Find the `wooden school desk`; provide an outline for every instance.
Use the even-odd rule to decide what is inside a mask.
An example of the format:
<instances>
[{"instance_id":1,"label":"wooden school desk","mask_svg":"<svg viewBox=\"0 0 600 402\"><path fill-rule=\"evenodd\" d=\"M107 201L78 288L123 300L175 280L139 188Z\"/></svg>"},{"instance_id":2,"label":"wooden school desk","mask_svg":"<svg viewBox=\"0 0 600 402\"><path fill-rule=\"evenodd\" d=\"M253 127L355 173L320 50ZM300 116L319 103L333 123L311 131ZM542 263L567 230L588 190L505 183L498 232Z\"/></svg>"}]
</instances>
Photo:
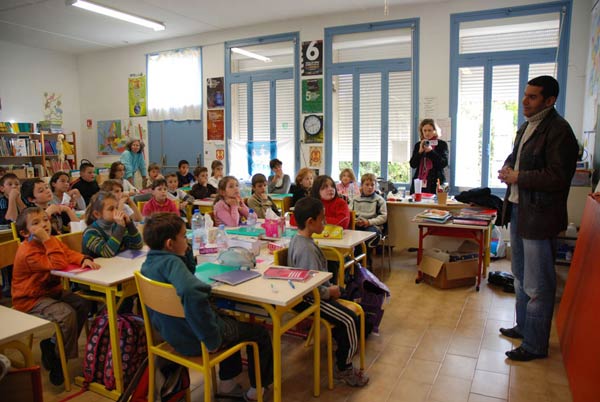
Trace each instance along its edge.
<instances>
[{"instance_id":1,"label":"wooden school desk","mask_svg":"<svg viewBox=\"0 0 600 402\"><path fill-rule=\"evenodd\" d=\"M439 236L470 239L473 240L479 245L478 256L478 270L476 286L476 291L479 291L483 269L485 262L486 244L490 244L488 240L490 235L492 226L491 221L487 226L483 226L456 224L450 222L443 224L427 222L418 222L419 236L419 245L417 257L417 266L421 262L423 251L423 239L428 236ZM419 268L416 281L418 284L422 279L422 272Z\"/></svg>"},{"instance_id":2,"label":"wooden school desk","mask_svg":"<svg viewBox=\"0 0 600 402\"><path fill-rule=\"evenodd\" d=\"M25 367L32 367L34 363L32 352L28 344L23 342L23 338L32 335L38 331L43 330L52 330L55 328L53 322L3 306L0 306L0 334L0 351L6 349L15 349L21 352L24 358Z\"/></svg>"},{"instance_id":3,"label":"wooden school desk","mask_svg":"<svg viewBox=\"0 0 600 402\"><path fill-rule=\"evenodd\" d=\"M116 386L115 390L107 390L103 384L93 382L89 385L89 389L116 401L124 390L120 343L117 324L117 297L122 298L138 294L134 279L133 272L139 270L146 257L144 255L133 259L116 256L112 258L97 258L93 260L102 267L98 270L91 270L75 274L65 272L58 270L52 272L52 274L68 279L68 281L89 286L90 290L98 292L103 294L106 302L109 327L110 340L112 351L113 364ZM82 385L85 380L81 377L77 377L75 381L78 385Z\"/></svg>"},{"instance_id":4,"label":"wooden school desk","mask_svg":"<svg viewBox=\"0 0 600 402\"><path fill-rule=\"evenodd\" d=\"M214 199L198 199L193 202L194 207L198 207L199 211L203 214L209 213L213 212Z\"/></svg>"},{"instance_id":5,"label":"wooden school desk","mask_svg":"<svg viewBox=\"0 0 600 402\"><path fill-rule=\"evenodd\" d=\"M259 277L235 286L230 286L225 284L213 287L212 294L219 297L235 301L259 306L268 313L272 321L273 366L274 370L274 402L282 402L282 371L281 338L285 333L307 317L313 316L314 322L320 322L320 296L318 287L330 279L332 274L328 272L315 272L314 276L305 282L294 282L295 289L291 287L286 280L267 279ZM320 334L320 325L315 325L314 341L314 356L313 367L314 373L313 396L318 397L320 393ZM283 322L283 316L289 312L293 312L293 307L302 301L304 296L312 292L314 304L308 309L299 314L292 315L290 319ZM257 266L257 270L262 272L272 265L272 257L270 261L266 260Z\"/></svg>"},{"instance_id":6,"label":"wooden school desk","mask_svg":"<svg viewBox=\"0 0 600 402\"><path fill-rule=\"evenodd\" d=\"M374 232L344 229L342 239L321 238L315 238L315 243L319 246L330 247L335 248L345 257L349 256L353 258L355 247L362 244L366 244L366 241L376 236ZM341 267L340 271L338 274L338 285L344 286L344 273L345 267ZM366 262L364 260L362 264L366 266Z\"/></svg>"},{"instance_id":7,"label":"wooden school desk","mask_svg":"<svg viewBox=\"0 0 600 402\"><path fill-rule=\"evenodd\" d=\"M289 211L289 209L291 205L292 194L269 194L275 205L281 212L282 214Z\"/></svg>"}]
</instances>

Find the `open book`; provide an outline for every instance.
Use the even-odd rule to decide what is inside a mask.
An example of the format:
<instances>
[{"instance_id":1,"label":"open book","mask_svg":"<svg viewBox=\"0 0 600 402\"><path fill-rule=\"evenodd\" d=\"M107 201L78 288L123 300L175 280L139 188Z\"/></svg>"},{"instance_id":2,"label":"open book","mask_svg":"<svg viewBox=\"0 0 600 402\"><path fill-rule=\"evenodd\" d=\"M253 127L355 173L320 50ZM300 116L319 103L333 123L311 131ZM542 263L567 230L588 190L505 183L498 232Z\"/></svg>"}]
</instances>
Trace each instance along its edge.
<instances>
[{"instance_id":1,"label":"open book","mask_svg":"<svg viewBox=\"0 0 600 402\"><path fill-rule=\"evenodd\" d=\"M270 267L263 272L263 277L269 279L280 279L296 281L305 281L312 276L312 272L309 270L288 268L282 267Z\"/></svg>"}]
</instances>

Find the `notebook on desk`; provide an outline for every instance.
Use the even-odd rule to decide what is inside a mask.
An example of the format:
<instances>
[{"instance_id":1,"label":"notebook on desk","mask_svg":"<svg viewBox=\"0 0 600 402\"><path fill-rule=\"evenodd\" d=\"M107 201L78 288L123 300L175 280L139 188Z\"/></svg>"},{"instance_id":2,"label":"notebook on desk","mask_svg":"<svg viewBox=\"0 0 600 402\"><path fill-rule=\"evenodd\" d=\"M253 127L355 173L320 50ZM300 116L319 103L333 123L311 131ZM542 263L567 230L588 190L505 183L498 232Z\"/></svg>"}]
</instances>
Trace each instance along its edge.
<instances>
[{"instance_id":1,"label":"notebook on desk","mask_svg":"<svg viewBox=\"0 0 600 402\"><path fill-rule=\"evenodd\" d=\"M264 271L264 277L268 279L280 279L296 281L305 281L312 276L312 272L309 270L288 268L282 267L270 267Z\"/></svg>"},{"instance_id":2,"label":"notebook on desk","mask_svg":"<svg viewBox=\"0 0 600 402\"><path fill-rule=\"evenodd\" d=\"M127 249L116 255L116 256L124 258L134 259L139 257L144 256L147 254L147 250L137 250Z\"/></svg>"},{"instance_id":3,"label":"notebook on desk","mask_svg":"<svg viewBox=\"0 0 600 402\"><path fill-rule=\"evenodd\" d=\"M222 282L234 286L247 281L261 276L260 272L251 270L244 270L239 269L212 276L209 278L218 282Z\"/></svg>"}]
</instances>

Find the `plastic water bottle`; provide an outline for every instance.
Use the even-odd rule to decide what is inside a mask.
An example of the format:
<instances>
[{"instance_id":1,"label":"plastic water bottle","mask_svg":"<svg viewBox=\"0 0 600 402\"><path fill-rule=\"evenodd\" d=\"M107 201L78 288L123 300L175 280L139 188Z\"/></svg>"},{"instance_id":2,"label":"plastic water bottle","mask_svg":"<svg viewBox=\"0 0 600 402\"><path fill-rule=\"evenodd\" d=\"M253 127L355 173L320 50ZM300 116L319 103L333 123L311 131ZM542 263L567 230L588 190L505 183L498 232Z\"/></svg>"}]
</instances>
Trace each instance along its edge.
<instances>
[{"instance_id":1,"label":"plastic water bottle","mask_svg":"<svg viewBox=\"0 0 600 402\"><path fill-rule=\"evenodd\" d=\"M207 234L204 223L204 219L197 209L193 215L191 224L193 232L192 235L192 248L194 252L198 253L202 247L206 244L207 240Z\"/></svg>"},{"instance_id":2,"label":"plastic water bottle","mask_svg":"<svg viewBox=\"0 0 600 402\"><path fill-rule=\"evenodd\" d=\"M249 213L247 219L247 226L250 228L254 228L257 222L257 215L254 210L255 209L250 208L249 211Z\"/></svg>"},{"instance_id":3,"label":"plastic water bottle","mask_svg":"<svg viewBox=\"0 0 600 402\"><path fill-rule=\"evenodd\" d=\"M355 197L355 195L354 182L351 182L349 187L348 190L348 197L349 201L352 201Z\"/></svg>"},{"instance_id":4,"label":"plastic water bottle","mask_svg":"<svg viewBox=\"0 0 600 402\"><path fill-rule=\"evenodd\" d=\"M228 248L228 240L227 236L225 232L225 227L222 223L221 225L219 225L215 241L216 245L219 250L223 250Z\"/></svg>"}]
</instances>

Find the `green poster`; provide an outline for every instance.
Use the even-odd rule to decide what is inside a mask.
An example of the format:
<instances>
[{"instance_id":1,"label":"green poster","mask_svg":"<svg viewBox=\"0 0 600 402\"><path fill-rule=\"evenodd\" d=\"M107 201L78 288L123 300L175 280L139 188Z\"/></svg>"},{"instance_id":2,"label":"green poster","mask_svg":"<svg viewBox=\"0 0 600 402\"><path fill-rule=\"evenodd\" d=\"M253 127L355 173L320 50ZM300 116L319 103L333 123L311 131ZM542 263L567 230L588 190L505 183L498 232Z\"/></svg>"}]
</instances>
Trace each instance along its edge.
<instances>
[{"instance_id":1,"label":"green poster","mask_svg":"<svg viewBox=\"0 0 600 402\"><path fill-rule=\"evenodd\" d=\"M319 79L308 79L302 81L302 113L322 113L323 109L322 88L323 81L320 77Z\"/></svg>"},{"instance_id":2,"label":"green poster","mask_svg":"<svg viewBox=\"0 0 600 402\"><path fill-rule=\"evenodd\" d=\"M142 74L138 75L129 77L128 85L129 99L129 117L138 117L147 115L146 88L146 76Z\"/></svg>"}]
</instances>

